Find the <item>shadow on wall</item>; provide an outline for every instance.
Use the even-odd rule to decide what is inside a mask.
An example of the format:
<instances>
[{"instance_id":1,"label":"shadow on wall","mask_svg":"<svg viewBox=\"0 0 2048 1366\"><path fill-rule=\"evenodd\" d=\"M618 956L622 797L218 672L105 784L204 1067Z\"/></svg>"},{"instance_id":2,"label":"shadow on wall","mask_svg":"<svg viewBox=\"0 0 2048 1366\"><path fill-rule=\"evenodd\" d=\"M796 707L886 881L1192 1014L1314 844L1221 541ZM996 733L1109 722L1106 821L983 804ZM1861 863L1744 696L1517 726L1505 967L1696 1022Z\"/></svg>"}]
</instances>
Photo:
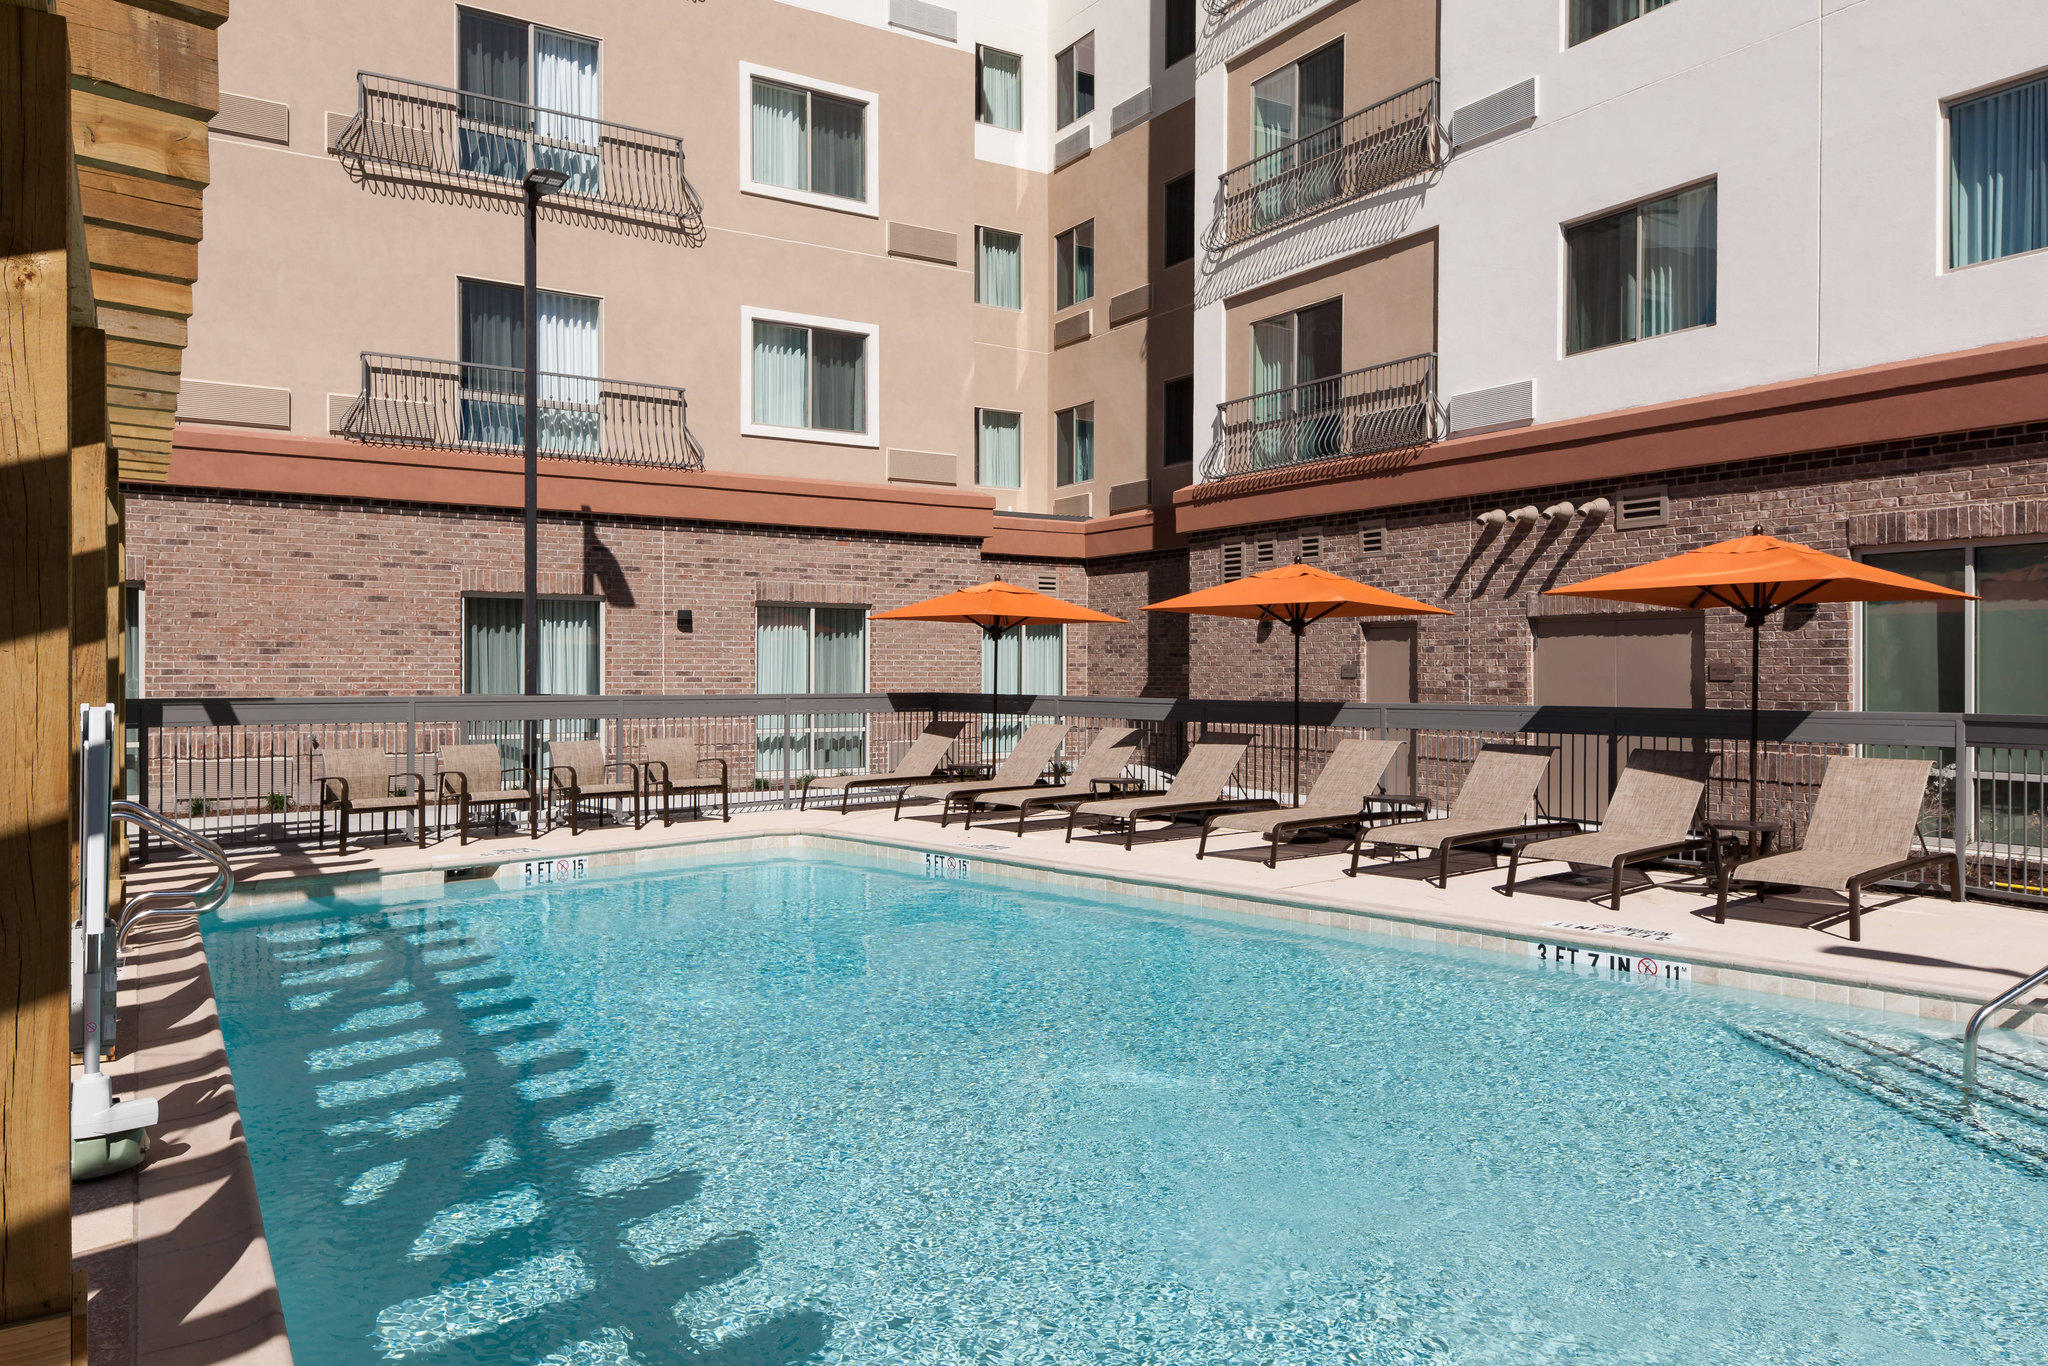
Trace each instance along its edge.
<instances>
[{"instance_id":1,"label":"shadow on wall","mask_svg":"<svg viewBox=\"0 0 2048 1366\"><path fill-rule=\"evenodd\" d=\"M1189 658L1191 617L1177 612L1145 612L1146 670L1142 695L1180 697L1189 695ZM1156 602L1190 592L1191 580L1188 556L1182 555L1152 567L1147 574L1147 602Z\"/></svg>"},{"instance_id":2,"label":"shadow on wall","mask_svg":"<svg viewBox=\"0 0 2048 1366\"><path fill-rule=\"evenodd\" d=\"M1297 223L1273 229L1234 251L1208 248L1202 256L1195 301L1197 307L1209 305L1307 267L1378 247L1399 239L1406 233L1440 174L1440 168L1423 177L1363 196ZM1222 188L1219 182L1211 225L1222 222Z\"/></svg>"},{"instance_id":3,"label":"shadow on wall","mask_svg":"<svg viewBox=\"0 0 2048 1366\"><path fill-rule=\"evenodd\" d=\"M1204 25L1196 70L1198 76L1224 64L1260 38L1296 17L1322 4L1325 0L1202 0L1209 17Z\"/></svg>"},{"instance_id":4,"label":"shadow on wall","mask_svg":"<svg viewBox=\"0 0 2048 1366\"><path fill-rule=\"evenodd\" d=\"M584 592L603 598L611 607L630 608L635 605L635 598L622 566L610 549L598 536L595 519L586 506L582 523Z\"/></svg>"}]
</instances>

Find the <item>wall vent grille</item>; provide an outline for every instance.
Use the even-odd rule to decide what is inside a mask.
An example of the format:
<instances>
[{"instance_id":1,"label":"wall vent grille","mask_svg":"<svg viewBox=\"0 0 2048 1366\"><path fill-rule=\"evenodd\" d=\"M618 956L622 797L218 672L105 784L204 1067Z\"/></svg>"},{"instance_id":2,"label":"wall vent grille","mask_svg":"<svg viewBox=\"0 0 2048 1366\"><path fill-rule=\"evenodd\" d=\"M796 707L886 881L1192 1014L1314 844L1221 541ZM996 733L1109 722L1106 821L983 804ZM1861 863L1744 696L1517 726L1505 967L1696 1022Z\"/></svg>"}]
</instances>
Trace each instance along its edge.
<instances>
[{"instance_id":1,"label":"wall vent grille","mask_svg":"<svg viewBox=\"0 0 2048 1366\"><path fill-rule=\"evenodd\" d=\"M1361 528L1360 539L1360 549L1363 554L1376 555L1384 553L1386 549L1386 529L1383 522L1366 524Z\"/></svg>"},{"instance_id":2,"label":"wall vent grille","mask_svg":"<svg viewBox=\"0 0 2048 1366\"><path fill-rule=\"evenodd\" d=\"M1278 566L1278 542L1273 540L1265 540L1254 543L1252 558L1252 572L1261 572Z\"/></svg>"},{"instance_id":3,"label":"wall vent grille","mask_svg":"<svg viewBox=\"0 0 2048 1366\"><path fill-rule=\"evenodd\" d=\"M1298 555L1299 560L1305 563L1317 561L1321 558L1323 550L1323 537L1319 531L1308 531L1301 534Z\"/></svg>"},{"instance_id":4,"label":"wall vent grille","mask_svg":"<svg viewBox=\"0 0 2048 1366\"><path fill-rule=\"evenodd\" d=\"M1226 582L1244 578L1246 546L1240 543L1224 545L1221 550L1221 579Z\"/></svg>"},{"instance_id":5,"label":"wall vent grille","mask_svg":"<svg viewBox=\"0 0 2048 1366\"><path fill-rule=\"evenodd\" d=\"M1667 525L1670 513L1668 493L1662 489L1635 489L1621 492L1616 499L1615 527L1624 530L1646 529Z\"/></svg>"},{"instance_id":6,"label":"wall vent grille","mask_svg":"<svg viewBox=\"0 0 2048 1366\"><path fill-rule=\"evenodd\" d=\"M1036 591L1047 594L1055 594L1058 590L1058 578L1056 572L1039 572L1036 577Z\"/></svg>"}]
</instances>

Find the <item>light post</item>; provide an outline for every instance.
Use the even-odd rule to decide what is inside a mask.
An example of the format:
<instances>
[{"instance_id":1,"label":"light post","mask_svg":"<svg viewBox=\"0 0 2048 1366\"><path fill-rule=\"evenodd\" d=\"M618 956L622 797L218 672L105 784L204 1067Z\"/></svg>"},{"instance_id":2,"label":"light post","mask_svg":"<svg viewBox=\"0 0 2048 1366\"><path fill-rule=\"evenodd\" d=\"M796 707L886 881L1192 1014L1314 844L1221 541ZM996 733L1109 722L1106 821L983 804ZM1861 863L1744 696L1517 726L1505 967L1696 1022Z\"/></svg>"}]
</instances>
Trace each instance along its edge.
<instances>
[{"instance_id":1,"label":"light post","mask_svg":"<svg viewBox=\"0 0 2048 1366\"><path fill-rule=\"evenodd\" d=\"M564 187L568 176L563 170L535 165L523 179L525 203L523 365L524 545L523 673L522 690L529 698L540 693L540 656L537 557L537 521L538 450L537 227L540 200ZM529 783L539 784L538 727L530 716L524 724L524 759Z\"/></svg>"}]
</instances>

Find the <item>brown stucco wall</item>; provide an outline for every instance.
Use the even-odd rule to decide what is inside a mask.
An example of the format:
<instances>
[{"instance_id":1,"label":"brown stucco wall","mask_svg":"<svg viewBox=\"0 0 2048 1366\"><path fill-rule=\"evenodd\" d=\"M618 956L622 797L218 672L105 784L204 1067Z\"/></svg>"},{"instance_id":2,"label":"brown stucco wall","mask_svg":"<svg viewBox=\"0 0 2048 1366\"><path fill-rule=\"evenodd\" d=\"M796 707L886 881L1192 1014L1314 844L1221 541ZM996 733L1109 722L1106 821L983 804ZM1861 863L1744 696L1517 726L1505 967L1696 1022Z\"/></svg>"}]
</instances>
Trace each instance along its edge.
<instances>
[{"instance_id":1,"label":"brown stucco wall","mask_svg":"<svg viewBox=\"0 0 2048 1366\"><path fill-rule=\"evenodd\" d=\"M1251 86L1272 72L1340 40L1344 43L1345 113L1355 112L1438 74L1438 0L1351 0L1332 6L1306 25L1284 29L1280 36L1240 54L1230 63L1228 86L1229 165L1237 165L1250 158Z\"/></svg>"},{"instance_id":2,"label":"brown stucco wall","mask_svg":"<svg viewBox=\"0 0 2048 1366\"><path fill-rule=\"evenodd\" d=\"M1229 395L1236 397L1251 393L1251 327L1256 322L1334 298L1343 299L1342 365L1346 371L1434 351L1436 328L1436 237L1433 231L1331 263L1273 285L1234 296L1226 305L1225 369Z\"/></svg>"}]
</instances>

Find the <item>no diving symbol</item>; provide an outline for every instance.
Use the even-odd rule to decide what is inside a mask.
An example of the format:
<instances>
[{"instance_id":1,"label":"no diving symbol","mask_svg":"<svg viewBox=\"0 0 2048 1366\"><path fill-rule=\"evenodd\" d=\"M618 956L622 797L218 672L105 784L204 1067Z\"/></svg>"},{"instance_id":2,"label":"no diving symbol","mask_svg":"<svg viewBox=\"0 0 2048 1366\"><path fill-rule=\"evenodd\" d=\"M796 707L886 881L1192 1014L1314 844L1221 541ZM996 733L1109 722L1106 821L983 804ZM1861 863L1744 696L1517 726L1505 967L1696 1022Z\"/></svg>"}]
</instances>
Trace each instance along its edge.
<instances>
[{"instance_id":1,"label":"no diving symbol","mask_svg":"<svg viewBox=\"0 0 2048 1366\"><path fill-rule=\"evenodd\" d=\"M1658 966L1655 960L1647 957L1637 959L1635 967L1638 975L1655 975L1658 971Z\"/></svg>"}]
</instances>

